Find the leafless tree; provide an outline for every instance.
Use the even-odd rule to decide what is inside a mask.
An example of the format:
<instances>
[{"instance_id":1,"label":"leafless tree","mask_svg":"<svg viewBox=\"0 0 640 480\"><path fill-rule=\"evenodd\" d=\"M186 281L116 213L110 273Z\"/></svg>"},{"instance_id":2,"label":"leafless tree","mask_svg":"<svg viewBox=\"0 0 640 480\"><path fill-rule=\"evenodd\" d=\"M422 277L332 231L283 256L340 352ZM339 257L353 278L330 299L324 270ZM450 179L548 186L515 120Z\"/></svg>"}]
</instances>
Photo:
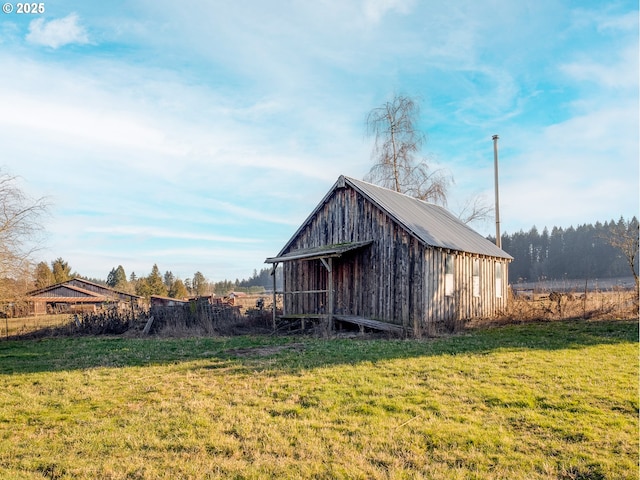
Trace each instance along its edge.
<instances>
[{"instance_id":1,"label":"leafless tree","mask_svg":"<svg viewBox=\"0 0 640 480\"><path fill-rule=\"evenodd\" d=\"M636 292L640 292L640 285L637 271L638 271L639 238L640 226L636 217L633 217L630 221L625 221L621 218L619 222L612 228L610 236L607 239L610 245L620 250L626 259L632 272L635 282Z\"/></svg>"},{"instance_id":2,"label":"leafless tree","mask_svg":"<svg viewBox=\"0 0 640 480\"><path fill-rule=\"evenodd\" d=\"M366 118L367 134L374 137L374 147L372 153L374 163L364 180L422 200L446 206L448 189L454 183L453 178L441 169L431 170L424 158L420 158L420 152L426 137L416 129L416 122L419 115L419 106L413 98L399 95L380 107L373 109ZM493 208L480 195L467 200L457 215L464 223L485 220L493 214Z\"/></svg>"},{"instance_id":3,"label":"leafless tree","mask_svg":"<svg viewBox=\"0 0 640 480\"><path fill-rule=\"evenodd\" d=\"M0 279L17 279L22 278L31 265L31 256L37 248L38 234L43 230L40 221L48 206L46 198L31 199L18 186L16 177L0 171Z\"/></svg>"},{"instance_id":4,"label":"leafless tree","mask_svg":"<svg viewBox=\"0 0 640 480\"><path fill-rule=\"evenodd\" d=\"M412 98L400 95L382 106L374 109L369 113L366 120L367 134L374 137L375 141L372 156L375 163L365 178L366 181L427 201L446 205L448 188L452 179L440 169L432 171L425 161L417 158L426 137L416 129L415 125L419 112L419 106Z\"/></svg>"}]
</instances>

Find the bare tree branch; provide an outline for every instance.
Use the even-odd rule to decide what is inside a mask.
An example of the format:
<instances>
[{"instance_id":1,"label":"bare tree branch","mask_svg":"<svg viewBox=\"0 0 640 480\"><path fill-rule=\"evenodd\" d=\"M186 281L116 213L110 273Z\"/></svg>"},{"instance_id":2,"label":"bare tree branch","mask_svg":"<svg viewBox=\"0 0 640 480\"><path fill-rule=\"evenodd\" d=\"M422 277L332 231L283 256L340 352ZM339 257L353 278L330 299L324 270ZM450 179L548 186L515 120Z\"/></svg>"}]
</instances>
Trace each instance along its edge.
<instances>
[{"instance_id":1,"label":"bare tree branch","mask_svg":"<svg viewBox=\"0 0 640 480\"><path fill-rule=\"evenodd\" d=\"M494 209L492 205L481 195L467 198L462 206L457 213L458 218L464 223L467 224L478 221L483 221L492 216Z\"/></svg>"},{"instance_id":2,"label":"bare tree branch","mask_svg":"<svg viewBox=\"0 0 640 480\"><path fill-rule=\"evenodd\" d=\"M26 270L31 266L31 257L38 247L37 243L38 235L42 230L40 219L49 206L45 198L31 199L17 185L16 177L0 171L0 278L21 278Z\"/></svg>"},{"instance_id":3,"label":"bare tree branch","mask_svg":"<svg viewBox=\"0 0 640 480\"><path fill-rule=\"evenodd\" d=\"M367 134L374 137L374 147L372 151L373 166L365 177L366 181L427 201L446 205L448 188L452 181L451 177L441 170L432 171L424 160L416 160L426 137L415 129L415 123L419 113L419 106L411 97L396 96L392 101L372 110L366 118Z\"/></svg>"}]
</instances>

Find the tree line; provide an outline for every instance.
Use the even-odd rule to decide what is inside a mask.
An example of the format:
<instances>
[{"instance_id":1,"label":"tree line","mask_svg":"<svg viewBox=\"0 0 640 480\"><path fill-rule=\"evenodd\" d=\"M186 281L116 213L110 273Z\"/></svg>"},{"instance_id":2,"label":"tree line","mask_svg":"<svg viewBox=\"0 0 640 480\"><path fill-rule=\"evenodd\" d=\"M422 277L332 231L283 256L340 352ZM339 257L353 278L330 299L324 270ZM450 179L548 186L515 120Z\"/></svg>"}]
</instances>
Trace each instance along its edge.
<instances>
[{"instance_id":1,"label":"tree line","mask_svg":"<svg viewBox=\"0 0 640 480\"><path fill-rule=\"evenodd\" d=\"M563 227L544 228L541 233L535 225L527 232L521 230L515 233L502 235L502 248L515 258L509 268L509 276L512 283L550 279L574 279L623 277L633 275L637 282L638 268L637 261L639 224L637 217L627 220L621 217L618 221ZM147 276L139 276L133 271L128 277L122 265L112 268L105 280L88 278L72 272L69 264L61 257L48 264L40 261L35 270L35 287L40 288L65 281L75 276L106 285L119 291L135 294L147 298L154 295L176 298L211 295L223 296L235 291L257 293L273 289L273 280L270 266L256 271L247 279L210 281L199 271L192 276L183 280L176 277L169 269L162 274L156 263ZM281 268L277 280L277 288L282 289ZM496 238L488 237L492 242Z\"/></svg>"},{"instance_id":2,"label":"tree line","mask_svg":"<svg viewBox=\"0 0 640 480\"><path fill-rule=\"evenodd\" d=\"M541 232L534 226L527 232L521 231L510 234L506 233L501 236L502 248L515 258L509 267L509 275L511 282L526 281L535 281L547 279L575 279L623 277L638 274L638 265L634 256L638 246L638 220L635 216L628 221L621 217L618 221L612 220L604 223L586 224L568 228L554 227L550 231L545 227ZM487 237L494 242L496 237Z\"/></svg>"},{"instance_id":3,"label":"tree line","mask_svg":"<svg viewBox=\"0 0 640 480\"><path fill-rule=\"evenodd\" d=\"M177 277L169 269L162 274L156 263L147 276L139 276L133 271L128 277L122 264L111 269L105 279L86 277L76 272L72 272L71 266L62 258L58 258L49 263L42 261L36 265L34 277L35 289L44 288L51 285L58 284L77 277L110 287L115 290L148 298L153 295L175 298L182 298L213 295L222 296L226 295L233 291L240 291L252 293L258 293L272 288L271 268L265 268L258 271L254 270L253 275L247 279L225 280L215 282L209 280L199 271L195 272L193 276L183 280Z\"/></svg>"}]
</instances>

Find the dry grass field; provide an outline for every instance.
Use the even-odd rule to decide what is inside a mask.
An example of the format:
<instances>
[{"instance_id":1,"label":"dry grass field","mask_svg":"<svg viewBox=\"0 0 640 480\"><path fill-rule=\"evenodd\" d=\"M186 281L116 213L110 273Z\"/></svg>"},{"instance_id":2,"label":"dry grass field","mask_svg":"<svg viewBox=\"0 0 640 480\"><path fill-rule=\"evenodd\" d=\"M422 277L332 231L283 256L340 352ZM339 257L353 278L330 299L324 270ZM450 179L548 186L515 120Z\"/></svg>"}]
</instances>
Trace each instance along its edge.
<instances>
[{"instance_id":1,"label":"dry grass field","mask_svg":"<svg viewBox=\"0 0 640 480\"><path fill-rule=\"evenodd\" d=\"M543 320L588 319L607 319L638 318L638 297L634 291L612 289L595 292L571 292L567 293L553 292L540 292L532 291L525 294L521 293L511 298L509 302L509 309L496 320L505 322L514 321Z\"/></svg>"},{"instance_id":2,"label":"dry grass field","mask_svg":"<svg viewBox=\"0 0 640 480\"><path fill-rule=\"evenodd\" d=\"M543 320L592 319L629 319L638 317L638 300L633 291L611 289L597 292L576 292L557 294L547 291L538 291L534 290L522 292L510 298L508 310L491 319L475 319L467 323L467 327L487 325L495 325ZM73 321L73 315L63 314L61 315L46 315L16 318L0 319L0 338L4 338L23 335L50 327L57 327ZM235 298L235 303L241 315L245 315L248 310L255 312L256 302L260 298L264 299L264 316L270 318L272 300L271 296L263 294L254 294ZM167 328L163 335L170 336L179 330L180 337L190 333L174 328ZM209 334L215 333L210 329L192 333Z\"/></svg>"},{"instance_id":3,"label":"dry grass field","mask_svg":"<svg viewBox=\"0 0 640 480\"><path fill-rule=\"evenodd\" d=\"M63 325L72 321L72 317L68 314L59 314L57 315L44 315L27 317L5 318L0 319L0 337L7 337L26 334L34 331L48 327L55 327Z\"/></svg>"}]
</instances>

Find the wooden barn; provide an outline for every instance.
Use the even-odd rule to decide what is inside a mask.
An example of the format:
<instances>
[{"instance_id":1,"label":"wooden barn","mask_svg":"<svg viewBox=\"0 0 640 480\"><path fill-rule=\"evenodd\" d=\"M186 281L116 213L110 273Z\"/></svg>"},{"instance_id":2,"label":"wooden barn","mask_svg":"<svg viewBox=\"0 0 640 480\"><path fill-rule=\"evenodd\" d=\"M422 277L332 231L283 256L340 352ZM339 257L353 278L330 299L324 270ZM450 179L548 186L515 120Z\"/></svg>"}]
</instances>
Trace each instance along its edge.
<instances>
[{"instance_id":1,"label":"wooden barn","mask_svg":"<svg viewBox=\"0 0 640 480\"><path fill-rule=\"evenodd\" d=\"M171 307L185 305L189 303L189 300L178 299L170 297L163 296L157 295L150 295L150 307Z\"/></svg>"},{"instance_id":2,"label":"wooden barn","mask_svg":"<svg viewBox=\"0 0 640 480\"><path fill-rule=\"evenodd\" d=\"M463 223L442 207L342 175L278 254L264 262L273 264L274 279L277 267L282 263L284 284L283 291L283 317L321 319L330 330L336 321L355 323L361 326L400 331L404 333L417 336L455 327L466 320L476 317L490 317L505 309L508 297L508 266L512 257Z\"/></svg>"},{"instance_id":3,"label":"wooden barn","mask_svg":"<svg viewBox=\"0 0 640 480\"><path fill-rule=\"evenodd\" d=\"M67 281L32 291L27 294L34 315L54 313L94 312L106 306L114 306L122 308L128 308L138 306L139 296L117 291L108 287L79 278L74 278Z\"/></svg>"}]
</instances>

